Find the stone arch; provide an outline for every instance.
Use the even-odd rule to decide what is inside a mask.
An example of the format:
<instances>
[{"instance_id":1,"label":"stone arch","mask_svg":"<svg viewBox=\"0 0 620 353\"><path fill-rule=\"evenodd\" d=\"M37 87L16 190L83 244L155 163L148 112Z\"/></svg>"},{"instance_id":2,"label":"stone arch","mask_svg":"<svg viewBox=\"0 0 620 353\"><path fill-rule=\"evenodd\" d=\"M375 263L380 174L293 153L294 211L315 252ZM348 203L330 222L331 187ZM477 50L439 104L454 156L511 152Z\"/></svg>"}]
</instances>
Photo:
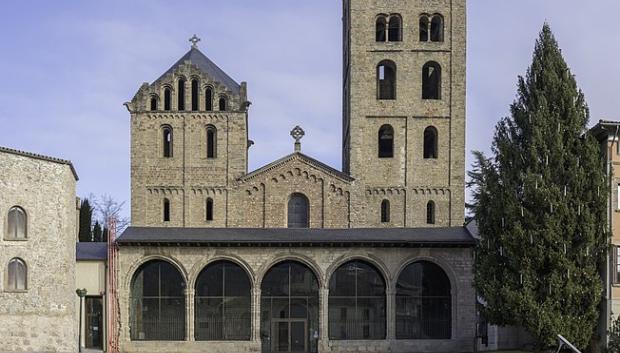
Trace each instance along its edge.
<instances>
[{"instance_id":1,"label":"stone arch","mask_svg":"<svg viewBox=\"0 0 620 353\"><path fill-rule=\"evenodd\" d=\"M387 292L392 289L390 284L393 280L391 276L388 268L382 260L375 256L369 253L364 253L356 251L352 252L347 254L342 255L331 264L327 269L325 273L325 279L326 287L324 288L329 288L329 283L335 271L339 268L346 263L351 261L358 260L366 262L370 264L376 268L384 279Z\"/></svg>"},{"instance_id":2,"label":"stone arch","mask_svg":"<svg viewBox=\"0 0 620 353\"><path fill-rule=\"evenodd\" d=\"M260 289L263 280L265 276L269 271L273 267L280 263L287 261L295 261L300 263L308 267L312 271L316 278L318 282L319 289L324 288L325 282L325 278L318 264L314 260L307 256L297 253L290 253L288 254L278 255L271 259L267 262L265 264L261 265L256 274L255 288Z\"/></svg>"},{"instance_id":3,"label":"stone arch","mask_svg":"<svg viewBox=\"0 0 620 353\"><path fill-rule=\"evenodd\" d=\"M137 270L144 264L150 261L156 260L168 262L172 265L178 270L187 286L188 280L188 272L179 260L172 256L168 255L161 255L157 254L143 257L133 262L126 274L122 282L125 287L131 290L131 283Z\"/></svg>"},{"instance_id":4,"label":"stone arch","mask_svg":"<svg viewBox=\"0 0 620 353\"><path fill-rule=\"evenodd\" d=\"M195 288L196 281L201 272L210 265L216 262L221 261L227 261L235 264L241 267L246 273L250 282L251 288L254 288L256 281L256 276L253 270L249 264L240 257L234 254L230 253L215 256L214 257L204 261L200 261L195 264L192 268L189 274L189 279L187 283L187 288L191 289Z\"/></svg>"}]
</instances>

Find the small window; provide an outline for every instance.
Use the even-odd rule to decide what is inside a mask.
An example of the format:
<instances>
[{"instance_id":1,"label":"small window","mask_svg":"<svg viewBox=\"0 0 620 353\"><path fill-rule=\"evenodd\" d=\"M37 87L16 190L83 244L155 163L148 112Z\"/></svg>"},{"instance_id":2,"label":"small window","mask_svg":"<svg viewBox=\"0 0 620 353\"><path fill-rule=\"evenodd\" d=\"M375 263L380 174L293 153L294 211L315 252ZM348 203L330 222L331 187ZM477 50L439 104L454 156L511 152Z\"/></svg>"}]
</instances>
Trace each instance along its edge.
<instances>
[{"instance_id":1,"label":"small window","mask_svg":"<svg viewBox=\"0 0 620 353\"><path fill-rule=\"evenodd\" d=\"M158 107L158 102L157 97L153 96L152 96L150 100L150 110L153 111L157 111Z\"/></svg>"},{"instance_id":2,"label":"small window","mask_svg":"<svg viewBox=\"0 0 620 353\"><path fill-rule=\"evenodd\" d=\"M219 111L226 111L227 109L227 101L226 97L221 97L219 100Z\"/></svg>"},{"instance_id":3,"label":"small window","mask_svg":"<svg viewBox=\"0 0 620 353\"><path fill-rule=\"evenodd\" d=\"M425 159L438 159L437 132L436 127L430 126L425 129L424 134L424 152L423 154Z\"/></svg>"},{"instance_id":4,"label":"small window","mask_svg":"<svg viewBox=\"0 0 620 353\"><path fill-rule=\"evenodd\" d=\"M185 109L185 82L186 82L183 78L178 81L178 108L179 111L184 111Z\"/></svg>"},{"instance_id":5,"label":"small window","mask_svg":"<svg viewBox=\"0 0 620 353\"><path fill-rule=\"evenodd\" d=\"M198 80L192 80L191 89L192 89L191 94L192 104L191 102L192 107L192 111L198 111L199 109L199 84Z\"/></svg>"},{"instance_id":6,"label":"small window","mask_svg":"<svg viewBox=\"0 0 620 353\"><path fill-rule=\"evenodd\" d=\"M213 215L213 199L209 198L207 198L206 203L206 221L212 221L214 216Z\"/></svg>"},{"instance_id":7,"label":"small window","mask_svg":"<svg viewBox=\"0 0 620 353\"><path fill-rule=\"evenodd\" d=\"M426 15L422 15L419 20L419 31L420 41L423 42L427 42L429 39L429 19Z\"/></svg>"},{"instance_id":8,"label":"small window","mask_svg":"<svg viewBox=\"0 0 620 353\"><path fill-rule=\"evenodd\" d=\"M617 204L616 208L620 210L620 184L618 184L617 189L617 198L616 202Z\"/></svg>"},{"instance_id":9,"label":"small window","mask_svg":"<svg viewBox=\"0 0 620 353\"><path fill-rule=\"evenodd\" d=\"M378 158L393 158L394 154L394 131L391 125L384 125L380 127L378 134Z\"/></svg>"},{"instance_id":10,"label":"small window","mask_svg":"<svg viewBox=\"0 0 620 353\"><path fill-rule=\"evenodd\" d=\"M383 200L381 204L381 222L384 223L389 223L390 221L390 202L387 200Z\"/></svg>"},{"instance_id":11,"label":"small window","mask_svg":"<svg viewBox=\"0 0 620 353\"><path fill-rule=\"evenodd\" d=\"M386 31L387 33L387 21L385 15L381 15L377 17L376 24L376 42L385 42L387 38Z\"/></svg>"},{"instance_id":12,"label":"small window","mask_svg":"<svg viewBox=\"0 0 620 353\"><path fill-rule=\"evenodd\" d=\"M614 246L615 254L615 262L616 268L613 280L615 284L620 284L620 247L616 246Z\"/></svg>"},{"instance_id":13,"label":"small window","mask_svg":"<svg viewBox=\"0 0 620 353\"><path fill-rule=\"evenodd\" d=\"M208 111L212 111L213 109L213 92L211 88L207 88L205 92L205 110Z\"/></svg>"},{"instance_id":14,"label":"small window","mask_svg":"<svg viewBox=\"0 0 620 353\"><path fill-rule=\"evenodd\" d=\"M396 66L394 62L387 60L383 60L377 67L377 91L378 99L383 100L391 100L396 99Z\"/></svg>"},{"instance_id":15,"label":"small window","mask_svg":"<svg viewBox=\"0 0 620 353\"><path fill-rule=\"evenodd\" d=\"M437 100L441 99L441 67L438 63L434 62L428 62L423 66L422 91L422 99Z\"/></svg>"},{"instance_id":16,"label":"small window","mask_svg":"<svg viewBox=\"0 0 620 353\"><path fill-rule=\"evenodd\" d=\"M165 88L164 93L164 110L166 111L170 111L171 109L171 92L170 88Z\"/></svg>"},{"instance_id":17,"label":"small window","mask_svg":"<svg viewBox=\"0 0 620 353\"><path fill-rule=\"evenodd\" d=\"M208 125L207 128L207 158L212 159L216 158L217 154L217 131L216 127L212 125Z\"/></svg>"},{"instance_id":18,"label":"small window","mask_svg":"<svg viewBox=\"0 0 620 353\"><path fill-rule=\"evenodd\" d=\"M430 22L430 38L431 42L443 42L444 40L444 32L443 17L437 14L432 17L432 18Z\"/></svg>"},{"instance_id":19,"label":"small window","mask_svg":"<svg viewBox=\"0 0 620 353\"><path fill-rule=\"evenodd\" d=\"M398 15L392 15L389 20L388 39L389 42L397 42L402 41L402 21L400 16Z\"/></svg>"},{"instance_id":20,"label":"small window","mask_svg":"<svg viewBox=\"0 0 620 353\"><path fill-rule=\"evenodd\" d=\"M291 194L288 204L288 228L309 228L309 202L308 198L304 195L299 193Z\"/></svg>"},{"instance_id":21,"label":"small window","mask_svg":"<svg viewBox=\"0 0 620 353\"><path fill-rule=\"evenodd\" d=\"M27 289L27 269L26 265L24 261L18 258L14 258L9 261L8 266L6 286L7 291L22 291Z\"/></svg>"},{"instance_id":22,"label":"small window","mask_svg":"<svg viewBox=\"0 0 620 353\"><path fill-rule=\"evenodd\" d=\"M165 198L163 201L163 221L166 222L170 222L171 216L170 203L169 199Z\"/></svg>"},{"instance_id":23,"label":"small window","mask_svg":"<svg viewBox=\"0 0 620 353\"><path fill-rule=\"evenodd\" d=\"M25 211L20 207L15 206L10 209L8 215L8 230L7 239L22 240L27 239L27 217Z\"/></svg>"},{"instance_id":24,"label":"small window","mask_svg":"<svg viewBox=\"0 0 620 353\"><path fill-rule=\"evenodd\" d=\"M171 127L169 126L164 126L162 129L163 157L166 158L172 158L173 154L173 131Z\"/></svg>"},{"instance_id":25,"label":"small window","mask_svg":"<svg viewBox=\"0 0 620 353\"><path fill-rule=\"evenodd\" d=\"M435 204L433 201L429 201L427 204L427 224L435 224Z\"/></svg>"}]
</instances>

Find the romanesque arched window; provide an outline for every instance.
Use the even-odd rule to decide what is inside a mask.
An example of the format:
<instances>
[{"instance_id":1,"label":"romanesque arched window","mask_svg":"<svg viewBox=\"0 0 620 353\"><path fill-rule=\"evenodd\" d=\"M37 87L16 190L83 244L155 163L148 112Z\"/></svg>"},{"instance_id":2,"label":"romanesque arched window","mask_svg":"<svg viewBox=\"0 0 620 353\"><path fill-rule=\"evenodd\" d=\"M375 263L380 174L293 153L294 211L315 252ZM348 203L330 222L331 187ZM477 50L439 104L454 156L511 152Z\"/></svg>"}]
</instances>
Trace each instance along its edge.
<instances>
[{"instance_id":1,"label":"romanesque arched window","mask_svg":"<svg viewBox=\"0 0 620 353\"><path fill-rule=\"evenodd\" d=\"M200 341L222 341L249 340L251 336L251 285L248 275L245 270L235 263L228 261L217 261L204 268L197 277L195 289L195 340Z\"/></svg>"},{"instance_id":2,"label":"romanesque arched window","mask_svg":"<svg viewBox=\"0 0 620 353\"><path fill-rule=\"evenodd\" d=\"M441 267L428 261L421 261L410 264L403 270L398 278L396 289L396 339L451 339L452 306L451 285L448 277Z\"/></svg>"},{"instance_id":3,"label":"romanesque arched window","mask_svg":"<svg viewBox=\"0 0 620 353\"><path fill-rule=\"evenodd\" d=\"M379 42L385 42L387 39L387 19L385 15L379 15L376 20L376 41Z\"/></svg>"},{"instance_id":4,"label":"romanesque arched window","mask_svg":"<svg viewBox=\"0 0 620 353\"><path fill-rule=\"evenodd\" d=\"M163 201L163 221L165 222L169 222L171 218L171 209L170 200L166 198L164 198Z\"/></svg>"},{"instance_id":5,"label":"romanesque arched window","mask_svg":"<svg viewBox=\"0 0 620 353\"><path fill-rule=\"evenodd\" d=\"M430 42L444 42L444 23L443 18L440 14L436 14L431 17L430 23Z\"/></svg>"},{"instance_id":6,"label":"romanesque arched window","mask_svg":"<svg viewBox=\"0 0 620 353\"><path fill-rule=\"evenodd\" d=\"M207 158L212 159L217 157L217 131L216 127L212 125L208 125L206 130L207 142Z\"/></svg>"},{"instance_id":7,"label":"romanesque arched window","mask_svg":"<svg viewBox=\"0 0 620 353\"><path fill-rule=\"evenodd\" d=\"M424 136L423 157L426 159L438 159L438 133L436 128L432 126L428 126L424 131Z\"/></svg>"},{"instance_id":8,"label":"romanesque arched window","mask_svg":"<svg viewBox=\"0 0 620 353\"><path fill-rule=\"evenodd\" d=\"M423 66L422 75L422 98L424 99L437 100L441 99L441 66L436 62L432 61L427 63Z\"/></svg>"},{"instance_id":9,"label":"romanesque arched window","mask_svg":"<svg viewBox=\"0 0 620 353\"><path fill-rule=\"evenodd\" d=\"M389 223L390 221L390 202L387 200L383 200L381 203L381 222L384 223Z\"/></svg>"},{"instance_id":10,"label":"romanesque arched window","mask_svg":"<svg viewBox=\"0 0 620 353\"><path fill-rule=\"evenodd\" d=\"M198 111L199 109L199 81L195 79L193 79L191 85L191 101L192 99L191 105L192 111Z\"/></svg>"},{"instance_id":11,"label":"romanesque arched window","mask_svg":"<svg viewBox=\"0 0 620 353\"><path fill-rule=\"evenodd\" d=\"M329 287L328 317L329 321L329 338L333 340L359 340L368 339L373 340L384 339L386 334L386 288L385 281L375 266L363 261L356 260L344 264L335 271L330 280Z\"/></svg>"},{"instance_id":12,"label":"romanesque arched window","mask_svg":"<svg viewBox=\"0 0 620 353\"><path fill-rule=\"evenodd\" d=\"M27 238L27 217L26 213L24 209L18 206L15 206L9 209L7 220L8 225L7 230L6 239L11 240L23 240Z\"/></svg>"},{"instance_id":13,"label":"romanesque arched window","mask_svg":"<svg viewBox=\"0 0 620 353\"><path fill-rule=\"evenodd\" d=\"M389 17L388 32L388 42L398 42L402 41L402 20L401 16L397 14L394 14Z\"/></svg>"},{"instance_id":14,"label":"romanesque arched window","mask_svg":"<svg viewBox=\"0 0 620 353\"><path fill-rule=\"evenodd\" d=\"M427 15L421 15L419 21L419 37L421 42L428 42L429 38L429 19Z\"/></svg>"},{"instance_id":15,"label":"romanesque arched window","mask_svg":"<svg viewBox=\"0 0 620 353\"><path fill-rule=\"evenodd\" d=\"M178 110L181 111L185 110L185 85L186 81L183 79L179 79L178 83L177 100L178 106Z\"/></svg>"},{"instance_id":16,"label":"romanesque arched window","mask_svg":"<svg viewBox=\"0 0 620 353\"><path fill-rule=\"evenodd\" d=\"M212 198L207 198L206 203L206 221L212 221L214 218L214 211L213 206L214 208L214 202Z\"/></svg>"},{"instance_id":17,"label":"romanesque arched window","mask_svg":"<svg viewBox=\"0 0 620 353\"><path fill-rule=\"evenodd\" d=\"M300 193L295 193L290 196L288 203L288 228L309 228L309 202L308 198L304 195Z\"/></svg>"},{"instance_id":18,"label":"romanesque arched window","mask_svg":"<svg viewBox=\"0 0 620 353\"><path fill-rule=\"evenodd\" d=\"M151 96L150 103L150 110L153 111L157 111L158 109L158 98L155 96Z\"/></svg>"},{"instance_id":19,"label":"romanesque arched window","mask_svg":"<svg viewBox=\"0 0 620 353\"><path fill-rule=\"evenodd\" d=\"M166 111L170 111L171 109L171 89L169 88L165 88L164 91L164 110Z\"/></svg>"},{"instance_id":20,"label":"romanesque arched window","mask_svg":"<svg viewBox=\"0 0 620 353\"><path fill-rule=\"evenodd\" d=\"M164 158L172 158L173 156L173 131L172 127L166 125L162 127L162 144L163 148L162 149Z\"/></svg>"},{"instance_id":21,"label":"romanesque arched window","mask_svg":"<svg viewBox=\"0 0 620 353\"><path fill-rule=\"evenodd\" d=\"M394 131L391 125L387 124L382 126L381 126L378 132L378 158L392 158L394 155Z\"/></svg>"},{"instance_id":22,"label":"romanesque arched window","mask_svg":"<svg viewBox=\"0 0 620 353\"><path fill-rule=\"evenodd\" d=\"M205 110L208 111L212 111L213 109L213 92L212 88L208 87L205 92Z\"/></svg>"},{"instance_id":23,"label":"romanesque arched window","mask_svg":"<svg viewBox=\"0 0 620 353\"><path fill-rule=\"evenodd\" d=\"M179 270L168 262L160 260L152 260L141 265L135 273L131 282L130 305L130 334L132 340L153 341L181 341L185 339L185 319L186 305L185 292L186 284Z\"/></svg>"},{"instance_id":24,"label":"romanesque arched window","mask_svg":"<svg viewBox=\"0 0 620 353\"><path fill-rule=\"evenodd\" d=\"M22 291L27 289L27 268L25 263L22 259L16 258L12 258L8 263L7 269L6 288L7 291Z\"/></svg>"},{"instance_id":25,"label":"romanesque arched window","mask_svg":"<svg viewBox=\"0 0 620 353\"><path fill-rule=\"evenodd\" d=\"M384 60L378 64L377 69L377 95L378 99L383 100L389 100L396 99L396 64L392 61L388 60Z\"/></svg>"},{"instance_id":26,"label":"romanesque arched window","mask_svg":"<svg viewBox=\"0 0 620 353\"><path fill-rule=\"evenodd\" d=\"M427 203L426 216L426 223L430 225L435 224L436 220L436 207L434 201L430 201Z\"/></svg>"},{"instance_id":27,"label":"romanesque arched window","mask_svg":"<svg viewBox=\"0 0 620 353\"><path fill-rule=\"evenodd\" d=\"M219 100L219 111L226 111L227 109L227 98L225 96L221 96Z\"/></svg>"}]
</instances>

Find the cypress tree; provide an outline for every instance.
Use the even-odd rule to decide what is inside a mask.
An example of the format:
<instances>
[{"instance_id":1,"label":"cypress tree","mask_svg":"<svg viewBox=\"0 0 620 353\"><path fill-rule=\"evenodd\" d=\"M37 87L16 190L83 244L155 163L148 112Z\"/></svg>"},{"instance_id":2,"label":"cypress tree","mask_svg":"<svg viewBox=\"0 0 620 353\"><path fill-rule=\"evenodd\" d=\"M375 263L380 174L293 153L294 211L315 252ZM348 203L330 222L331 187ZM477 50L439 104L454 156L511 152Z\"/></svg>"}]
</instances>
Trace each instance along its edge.
<instances>
[{"instance_id":1,"label":"cypress tree","mask_svg":"<svg viewBox=\"0 0 620 353\"><path fill-rule=\"evenodd\" d=\"M79 215L79 225L78 238L80 242L93 242L92 233L92 217L93 209L90 205L89 201L86 197L81 203Z\"/></svg>"},{"instance_id":2,"label":"cypress tree","mask_svg":"<svg viewBox=\"0 0 620 353\"><path fill-rule=\"evenodd\" d=\"M606 202L609 195L604 166L596 140L587 131L589 112L585 99L567 65L549 26L545 24L536 43L532 63L525 78L519 77L517 98L511 106L511 116L501 120L496 127L492 149L493 158L489 159L477 152L473 171L469 173L473 194L473 211L479 227L481 239L477 248L474 268L475 286L486 305L482 310L492 324L523 326L538 342L538 350L556 345L559 333L580 348L587 348L596 327L603 286L599 271L605 259L607 241Z\"/></svg>"},{"instance_id":3,"label":"cypress tree","mask_svg":"<svg viewBox=\"0 0 620 353\"><path fill-rule=\"evenodd\" d=\"M96 242L101 242L103 237L102 227L101 226L97 220L93 228L93 241Z\"/></svg>"}]
</instances>

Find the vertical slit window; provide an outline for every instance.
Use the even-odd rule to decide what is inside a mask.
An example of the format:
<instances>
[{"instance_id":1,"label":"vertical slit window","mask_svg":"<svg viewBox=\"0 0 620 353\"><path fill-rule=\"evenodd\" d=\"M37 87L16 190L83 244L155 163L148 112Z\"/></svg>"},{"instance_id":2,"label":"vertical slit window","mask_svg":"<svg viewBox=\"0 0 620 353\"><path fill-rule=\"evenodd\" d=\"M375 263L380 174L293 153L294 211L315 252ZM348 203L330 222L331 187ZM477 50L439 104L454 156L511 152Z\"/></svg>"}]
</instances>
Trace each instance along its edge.
<instances>
[{"instance_id":1,"label":"vertical slit window","mask_svg":"<svg viewBox=\"0 0 620 353\"><path fill-rule=\"evenodd\" d=\"M219 100L219 111L226 111L227 109L227 101L226 97L221 97Z\"/></svg>"},{"instance_id":2,"label":"vertical slit window","mask_svg":"<svg viewBox=\"0 0 620 353\"><path fill-rule=\"evenodd\" d=\"M400 16L398 15L392 15L389 20L388 41L391 42L397 42L402 41L402 21Z\"/></svg>"},{"instance_id":3,"label":"vertical slit window","mask_svg":"<svg viewBox=\"0 0 620 353\"><path fill-rule=\"evenodd\" d=\"M158 102L157 97L153 96L150 100L150 110L153 111L157 111L158 107Z\"/></svg>"},{"instance_id":4,"label":"vertical slit window","mask_svg":"<svg viewBox=\"0 0 620 353\"><path fill-rule=\"evenodd\" d=\"M427 204L426 216L427 218L426 222L427 224L432 225L436 223L436 207L434 202L430 200Z\"/></svg>"},{"instance_id":5,"label":"vertical slit window","mask_svg":"<svg viewBox=\"0 0 620 353\"><path fill-rule=\"evenodd\" d=\"M384 125L380 127L378 134L378 158L393 158L394 154L394 131L391 125Z\"/></svg>"},{"instance_id":6,"label":"vertical slit window","mask_svg":"<svg viewBox=\"0 0 620 353\"><path fill-rule=\"evenodd\" d=\"M163 153L163 157L166 158L172 158L173 154L173 131L171 127L167 126L166 126L162 128L162 133Z\"/></svg>"},{"instance_id":7,"label":"vertical slit window","mask_svg":"<svg viewBox=\"0 0 620 353\"><path fill-rule=\"evenodd\" d=\"M163 201L163 221L166 222L170 222L171 216L171 208L169 199L165 198Z\"/></svg>"},{"instance_id":8,"label":"vertical slit window","mask_svg":"<svg viewBox=\"0 0 620 353\"><path fill-rule=\"evenodd\" d=\"M383 15L379 15L376 21L376 42L385 42L387 38L386 31L387 33L387 21L385 16Z\"/></svg>"},{"instance_id":9,"label":"vertical slit window","mask_svg":"<svg viewBox=\"0 0 620 353\"><path fill-rule=\"evenodd\" d=\"M216 158L217 156L217 131L216 127L212 125L208 125L207 128L207 158L212 159Z\"/></svg>"},{"instance_id":10,"label":"vertical slit window","mask_svg":"<svg viewBox=\"0 0 620 353\"><path fill-rule=\"evenodd\" d=\"M170 111L171 109L171 92L170 88L165 88L164 93L164 110L166 111Z\"/></svg>"},{"instance_id":11,"label":"vertical slit window","mask_svg":"<svg viewBox=\"0 0 620 353\"><path fill-rule=\"evenodd\" d=\"M443 42L444 40L444 32L443 17L437 14L432 17L432 18L430 22L430 41L435 42Z\"/></svg>"},{"instance_id":12,"label":"vertical slit window","mask_svg":"<svg viewBox=\"0 0 620 353\"><path fill-rule=\"evenodd\" d=\"M212 198L207 198L206 203L206 221L212 221L214 218L214 213L213 206L214 208L214 203Z\"/></svg>"},{"instance_id":13,"label":"vertical slit window","mask_svg":"<svg viewBox=\"0 0 620 353\"><path fill-rule=\"evenodd\" d=\"M177 98L178 108L179 111L184 111L185 109L185 85L186 81L184 79L180 79L178 82L178 94Z\"/></svg>"},{"instance_id":14,"label":"vertical slit window","mask_svg":"<svg viewBox=\"0 0 620 353\"><path fill-rule=\"evenodd\" d=\"M425 42L429 41L429 25L430 25L428 16L426 15L422 15L419 20L419 32L420 40L421 42Z\"/></svg>"},{"instance_id":15,"label":"vertical slit window","mask_svg":"<svg viewBox=\"0 0 620 353\"><path fill-rule=\"evenodd\" d=\"M212 111L213 109L213 91L211 88L207 88L205 92L205 110L208 111Z\"/></svg>"},{"instance_id":16,"label":"vertical slit window","mask_svg":"<svg viewBox=\"0 0 620 353\"><path fill-rule=\"evenodd\" d=\"M383 60L377 67L377 91L378 99L383 100L392 100L396 98L396 66L394 62L387 60Z\"/></svg>"},{"instance_id":17,"label":"vertical slit window","mask_svg":"<svg viewBox=\"0 0 620 353\"><path fill-rule=\"evenodd\" d=\"M192 111L198 111L199 109L199 82L196 80L192 80L191 87L191 96L192 104L191 102Z\"/></svg>"},{"instance_id":18,"label":"vertical slit window","mask_svg":"<svg viewBox=\"0 0 620 353\"><path fill-rule=\"evenodd\" d=\"M387 200L383 200L381 204L381 222L384 223L389 223L390 221L390 202Z\"/></svg>"},{"instance_id":19,"label":"vertical slit window","mask_svg":"<svg viewBox=\"0 0 620 353\"><path fill-rule=\"evenodd\" d=\"M441 99L441 66L436 62L432 61L427 63L423 66L422 75L422 99L437 100Z\"/></svg>"},{"instance_id":20,"label":"vertical slit window","mask_svg":"<svg viewBox=\"0 0 620 353\"><path fill-rule=\"evenodd\" d=\"M425 159L438 159L438 135L437 130L434 126L430 126L425 129L424 134L424 143L423 154Z\"/></svg>"}]
</instances>

